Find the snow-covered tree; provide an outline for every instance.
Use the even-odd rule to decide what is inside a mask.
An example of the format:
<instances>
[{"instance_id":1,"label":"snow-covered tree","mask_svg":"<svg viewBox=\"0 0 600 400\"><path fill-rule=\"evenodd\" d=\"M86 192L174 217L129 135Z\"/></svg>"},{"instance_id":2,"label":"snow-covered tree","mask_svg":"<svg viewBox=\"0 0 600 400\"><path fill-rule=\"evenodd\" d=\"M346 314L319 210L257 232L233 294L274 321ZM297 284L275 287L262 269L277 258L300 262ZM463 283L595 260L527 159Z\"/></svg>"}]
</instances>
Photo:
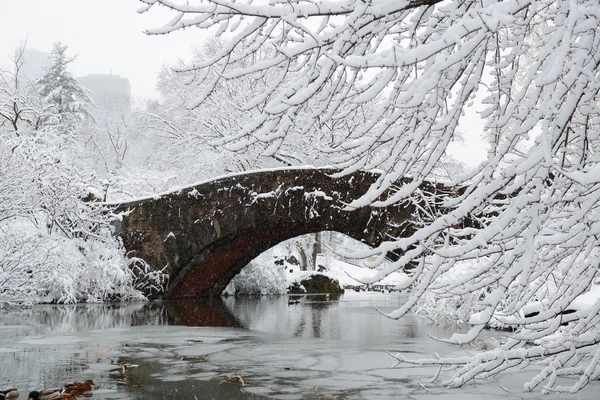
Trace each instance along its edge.
<instances>
[{"instance_id":1,"label":"snow-covered tree","mask_svg":"<svg viewBox=\"0 0 600 400\"><path fill-rule=\"evenodd\" d=\"M45 112L41 99L33 83L24 79L21 73L21 70L25 62L24 57L26 42L24 42L14 53L11 59L12 63L12 70L0 71L0 127L5 132L9 134L7 138L20 135L19 130L28 127L36 129L40 126L42 116Z\"/></svg>"},{"instance_id":2,"label":"snow-covered tree","mask_svg":"<svg viewBox=\"0 0 600 400\"><path fill-rule=\"evenodd\" d=\"M122 243L113 235L111 211L100 204L82 200L88 193L88 186L94 183L90 172L75 166L72 154L77 152L72 141L65 141L64 132L75 129L74 121L58 119L53 124L43 124L56 112L50 107L44 107L29 85L24 84L19 74L23 52L21 47L14 59L15 71L0 71L0 150L0 307L7 303L28 304L43 302L55 302L64 303L109 301L119 299L144 299L145 295L161 290L165 282L165 275L149 271L143 261L126 259Z\"/></svg>"},{"instance_id":3,"label":"snow-covered tree","mask_svg":"<svg viewBox=\"0 0 600 400\"><path fill-rule=\"evenodd\" d=\"M204 85L191 107L206 101L220 82L261 73L274 73L268 87L246 103L256 114L236 131L228 132L219 142L235 150L258 143L265 144L267 154L276 154L290 136L299 115L305 115L302 129L339 124L366 103L378 99L378 106L336 143L342 150L333 161L345 172L374 167L384 172L368 193L354 201L349 207L377 206L428 201L438 205L408 236L389 240L372 253L400 250L405 254L389 268L376 272L373 281L418 260L405 287L412 293L405 306L389 315L397 319L416 306L425 295L466 296L477 294L471 331L448 339L454 343L469 343L494 320L517 329L515 335L497 349L465 358L412 361L456 368L448 384L457 387L477 377L491 376L506 369L543 358L549 364L525 386L529 390L576 391L600 376L600 302L590 307L579 319L563 326L561 312L569 308L575 298L591 288L599 273L600 167L598 152L600 104L600 8L596 0L474 0L454 1L424 0L310 0L257 2L250 0L144 0L146 11L158 5L170 9L175 15L164 27L148 30L153 35L194 27L230 37L213 56L179 69L195 73ZM465 186L453 196L422 193L417 190L436 170L463 117L465 108L480 99L483 105L477 110L486 123L484 134L490 146L485 162L452 184ZM536 300L543 300L539 315L523 318L522 309ZM265 58L237 66L267 46L277 49ZM565 375L579 378L564 385L557 380ZM402 187L395 186L401 177L411 177ZM469 217L477 223L462 225Z\"/></svg>"},{"instance_id":4,"label":"snow-covered tree","mask_svg":"<svg viewBox=\"0 0 600 400\"><path fill-rule=\"evenodd\" d=\"M176 68L164 66L159 74L157 88L161 96L161 101L147 109L148 130L154 132L179 154L183 156L194 156L199 160L204 160L204 169L205 177L215 176L226 172L233 172L263 167L313 164L324 164L324 158L316 151L317 143L311 136L299 133L297 128L287 141L275 154L267 151L268 144L262 143L239 149L223 149L219 144L232 133L240 130L245 121L250 121L258 115L257 108L248 106L251 100L265 91L273 80L277 78L277 71L250 75L219 82L209 88L206 81L198 79L193 72L185 73L175 72L183 66L182 61ZM191 62L196 63L212 58L225 43L223 39L217 38L208 40L194 50ZM265 59L276 50L270 46L254 55L253 60ZM199 105L193 105L198 99L198 93L207 90L211 90L211 96ZM250 64L252 60L243 57L228 69ZM262 99L263 106L269 99ZM299 115L297 125L302 123Z\"/></svg>"},{"instance_id":5,"label":"snow-covered tree","mask_svg":"<svg viewBox=\"0 0 600 400\"><path fill-rule=\"evenodd\" d=\"M68 47L57 41L53 46L50 56L50 60L44 75L37 83L39 87L39 92L46 104L51 106L51 112L44 122L47 125L63 126L69 129L79 122L92 117L89 108L92 101L86 89L79 85L74 77L67 69L68 65L74 61L76 57L68 57L66 53Z\"/></svg>"}]
</instances>

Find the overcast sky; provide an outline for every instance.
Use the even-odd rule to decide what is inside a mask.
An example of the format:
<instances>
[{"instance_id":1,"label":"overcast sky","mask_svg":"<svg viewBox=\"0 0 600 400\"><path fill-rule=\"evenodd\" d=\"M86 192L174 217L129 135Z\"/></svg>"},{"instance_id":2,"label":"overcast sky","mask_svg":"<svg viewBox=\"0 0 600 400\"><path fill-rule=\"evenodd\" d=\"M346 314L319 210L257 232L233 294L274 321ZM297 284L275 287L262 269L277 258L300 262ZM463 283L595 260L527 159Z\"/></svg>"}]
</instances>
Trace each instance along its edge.
<instances>
[{"instance_id":1,"label":"overcast sky","mask_svg":"<svg viewBox=\"0 0 600 400\"><path fill-rule=\"evenodd\" d=\"M54 42L61 41L68 46L68 56L77 55L77 60L71 64L71 72L77 77L93 73L107 74L111 73L129 78L134 97L154 97L157 72L163 63L173 63L179 58L188 58L192 46L203 41L202 31L187 30L183 32L160 36L148 36L143 33L144 29L160 26L169 19L166 11L159 13L154 9L152 13L138 14L137 10L143 5L137 0L0 0L0 65L5 68L9 67L10 57L21 41L27 39L27 47L42 51L49 52Z\"/></svg>"}]
</instances>

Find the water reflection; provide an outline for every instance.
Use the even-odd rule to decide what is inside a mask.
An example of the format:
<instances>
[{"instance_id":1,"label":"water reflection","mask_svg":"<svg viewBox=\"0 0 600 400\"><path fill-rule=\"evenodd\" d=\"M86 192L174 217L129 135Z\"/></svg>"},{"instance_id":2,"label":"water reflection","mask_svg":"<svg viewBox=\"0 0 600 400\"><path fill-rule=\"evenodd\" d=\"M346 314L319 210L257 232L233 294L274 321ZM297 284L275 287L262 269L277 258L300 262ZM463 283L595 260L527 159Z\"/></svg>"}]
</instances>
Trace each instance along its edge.
<instances>
[{"instance_id":1,"label":"water reflection","mask_svg":"<svg viewBox=\"0 0 600 400\"><path fill-rule=\"evenodd\" d=\"M14 329L5 333L17 337L23 334L22 330L26 329L29 334L42 334L76 332L145 325L173 325L227 327L242 327L239 322L221 300L222 299L193 299L177 301L144 303L140 302L103 305L99 304L84 304L67 306L63 305L40 305L32 308L5 310L0 314L0 325L5 326L20 326L20 329Z\"/></svg>"},{"instance_id":2,"label":"water reflection","mask_svg":"<svg viewBox=\"0 0 600 400\"><path fill-rule=\"evenodd\" d=\"M225 298L224 302L228 309L243 326L250 329L265 332L271 332L298 337L320 338L353 341L359 344L371 345L374 339L382 343L388 343L416 337L420 334L419 329L423 330L423 326L410 316L403 319L401 323L387 318L375 310L375 308L390 311L400 306L403 300L399 294L387 294L376 293L372 294L311 295L283 297L279 296L256 298Z\"/></svg>"},{"instance_id":3,"label":"water reflection","mask_svg":"<svg viewBox=\"0 0 600 400\"><path fill-rule=\"evenodd\" d=\"M152 306L161 309L166 318L166 324L171 325L200 326L225 327L243 327L242 325L219 298L214 299L196 299L174 300L162 303L153 304Z\"/></svg>"},{"instance_id":4,"label":"water reflection","mask_svg":"<svg viewBox=\"0 0 600 400\"><path fill-rule=\"evenodd\" d=\"M145 321L153 321L160 325L160 320L157 316L155 311L148 307L147 303L134 303L105 305L91 304L70 306L56 305L42 305L25 309L3 310L0 314L0 325L5 326L26 326L29 334L44 334L86 331L136 325ZM14 331L15 335L20 335L22 332Z\"/></svg>"}]
</instances>

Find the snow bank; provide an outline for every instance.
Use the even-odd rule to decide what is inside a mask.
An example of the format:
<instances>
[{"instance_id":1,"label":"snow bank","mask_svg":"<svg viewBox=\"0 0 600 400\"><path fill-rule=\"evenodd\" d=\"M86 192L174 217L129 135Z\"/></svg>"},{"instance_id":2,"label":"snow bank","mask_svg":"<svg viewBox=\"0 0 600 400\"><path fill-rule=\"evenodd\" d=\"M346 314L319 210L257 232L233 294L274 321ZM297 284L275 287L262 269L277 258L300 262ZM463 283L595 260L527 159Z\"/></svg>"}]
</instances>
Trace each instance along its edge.
<instances>
[{"instance_id":1,"label":"snow bank","mask_svg":"<svg viewBox=\"0 0 600 400\"><path fill-rule=\"evenodd\" d=\"M246 266L239 274L234 277L223 292L223 295L262 295L285 294L288 284L286 280L285 272L282 266L272 264L265 264L254 261Z\"/></svg>"},{"instance_id":2,"label":"snow bank","mask_svg":"<svg viewBox=\"0 0 600 400\"><path fill-rule=\"evenodd\" d=\"M224 291L222 295L257 295L286 294L288 287L309 277L309 276L319 273L314 271L301 271L299 266L290 264L286 262L279 266L273 262L278 258L271 252L267 252L258 257L241 271L230 283ZM329 259L323 262L326 269L321 274L338 281L342 288L363 286L362 279L373 275L375 271L339 260ZM377 284L394 287L398 285L407 279L407 274L394 272ZM274 249L275 253L282 249Z\"/></svg>"}]
</instances>

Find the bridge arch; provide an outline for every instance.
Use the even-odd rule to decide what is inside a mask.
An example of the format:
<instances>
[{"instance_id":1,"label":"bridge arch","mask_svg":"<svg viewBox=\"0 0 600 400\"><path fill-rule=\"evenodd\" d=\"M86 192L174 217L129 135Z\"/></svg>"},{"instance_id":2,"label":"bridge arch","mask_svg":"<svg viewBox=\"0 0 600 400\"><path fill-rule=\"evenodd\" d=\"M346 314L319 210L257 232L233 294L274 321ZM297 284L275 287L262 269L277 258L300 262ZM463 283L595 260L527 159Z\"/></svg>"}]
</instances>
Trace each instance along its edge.
<instances>
[{"instance_id":1,"label":"bridge arch","mask_svg":"<svg viewBox=\"0 0 600 400\"><path fill-rule=\"evenodd\" d=\"M411 216L415 210L411 205L382 208L364 207L347 211L344 206L366 192L379 176L369 172L359 171L341 178L332 178L334 170L326 169L301 168L261 171L223 177L159 196L120 204L115 211L123 216L117 227L117 234L121 236L129 256L142 258L154 269L166 267L171 280L165 298L181 298L218 296L232 279L245 265L264 251L285 240L305 234L328 230L342 233L371 246L377 246L384 240L414 232Z\"/></svg>"}]
</instances>

